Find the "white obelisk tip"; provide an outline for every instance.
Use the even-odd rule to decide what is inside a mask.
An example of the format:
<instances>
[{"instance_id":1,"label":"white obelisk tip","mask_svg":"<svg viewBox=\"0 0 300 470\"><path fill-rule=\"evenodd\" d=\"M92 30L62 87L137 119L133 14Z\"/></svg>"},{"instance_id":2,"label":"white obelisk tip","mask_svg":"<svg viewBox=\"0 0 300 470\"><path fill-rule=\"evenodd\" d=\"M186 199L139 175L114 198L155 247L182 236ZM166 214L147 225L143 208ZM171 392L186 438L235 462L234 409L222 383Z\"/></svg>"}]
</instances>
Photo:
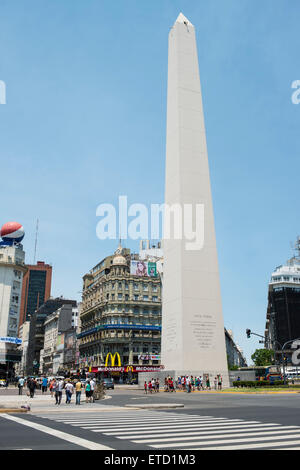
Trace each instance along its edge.
<instances>
[{"instance_id":1,"label":"white obelisk tip","mask_svg":"<svg viewBox=\"0 0 300 470\"><path fill-rule=\"evenodd\" d=\"M191 22L184 16L182 12L181 12L178 17L175 23L175 24L178 23L185 23L185 24L193 26Z\"/></svg>"}]
</instances>

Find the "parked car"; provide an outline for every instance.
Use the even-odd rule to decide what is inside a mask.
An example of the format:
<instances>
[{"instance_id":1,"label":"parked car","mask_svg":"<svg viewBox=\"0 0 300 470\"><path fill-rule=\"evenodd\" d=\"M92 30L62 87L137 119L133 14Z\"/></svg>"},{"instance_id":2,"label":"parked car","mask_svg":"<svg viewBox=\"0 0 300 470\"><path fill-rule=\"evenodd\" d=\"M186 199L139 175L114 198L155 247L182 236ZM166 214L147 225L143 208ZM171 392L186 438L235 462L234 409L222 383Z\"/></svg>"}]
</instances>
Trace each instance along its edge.
<instances>
[{"instance_id":1,"label":"parked car","mask_svg":"<svg viewBox=\"0 0 300 470\"><path fill-rule=\"evenodd\" d=\"M105 389L114 389L114 383L112 379L110 378L104 378L103 380Z\"/></svg>"},{"instance_id":2,"label":"parked car","mask_svg":"<svg viewBox=\"0 0 300 470\"><path fill-rule=\"evenodd\" d=\"M4 379L0 379L0 387L5 387L6 385L6 380Z\"/></svg>"}]
</instances>

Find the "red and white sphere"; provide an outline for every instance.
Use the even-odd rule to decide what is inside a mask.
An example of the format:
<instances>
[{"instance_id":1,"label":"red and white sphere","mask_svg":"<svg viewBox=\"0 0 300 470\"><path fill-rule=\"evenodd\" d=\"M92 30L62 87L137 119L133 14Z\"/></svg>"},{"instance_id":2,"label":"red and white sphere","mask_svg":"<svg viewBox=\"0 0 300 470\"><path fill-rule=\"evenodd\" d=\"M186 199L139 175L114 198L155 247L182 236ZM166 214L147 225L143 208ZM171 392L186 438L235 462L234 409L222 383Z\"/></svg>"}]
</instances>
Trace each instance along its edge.
<instances>
[{"instance_id":1,"label":"red and white sphere","mask_svg":"<svg viewBox=\"0 0 300 470\"><path fill-rule=\"evenodd\" d=\"M24 237L25 233L23 226L20 223L16 222L6 222L2 227L0 233L0 235L3 241L20 243Z\"/></svg>"}]
</instances>

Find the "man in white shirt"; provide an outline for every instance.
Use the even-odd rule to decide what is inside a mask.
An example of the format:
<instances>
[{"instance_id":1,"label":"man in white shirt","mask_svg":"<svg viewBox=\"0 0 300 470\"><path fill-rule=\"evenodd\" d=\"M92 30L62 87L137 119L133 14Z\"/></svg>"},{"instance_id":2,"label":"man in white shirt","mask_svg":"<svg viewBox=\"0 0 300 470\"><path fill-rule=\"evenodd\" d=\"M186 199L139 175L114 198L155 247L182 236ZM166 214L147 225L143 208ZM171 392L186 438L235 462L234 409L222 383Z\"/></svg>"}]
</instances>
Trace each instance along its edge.
<instances>
[{"instance_id":1,"label":"man in white shirt","mask_svg":"<svg viewBox=\"0 0 300 470\"><path fill-rule=\"evenodd\" d=\"M66 397L66 404L72 403L71 402L71 398L74 391L73 383L69 382L65 385Z\"/></svg>"},{"instance_id":2,"label":"man in white shirt","mask_svg":"<svg viewBox=\"0 0 300 470\"><path fill-rule=\"evenodd\" d=\"M90 392L90 396L91 402L95 402L94 396L94 392L96 383L94 379L91 379L90 382L90 388L91 386Z\"/></svg>"}]
</instances>

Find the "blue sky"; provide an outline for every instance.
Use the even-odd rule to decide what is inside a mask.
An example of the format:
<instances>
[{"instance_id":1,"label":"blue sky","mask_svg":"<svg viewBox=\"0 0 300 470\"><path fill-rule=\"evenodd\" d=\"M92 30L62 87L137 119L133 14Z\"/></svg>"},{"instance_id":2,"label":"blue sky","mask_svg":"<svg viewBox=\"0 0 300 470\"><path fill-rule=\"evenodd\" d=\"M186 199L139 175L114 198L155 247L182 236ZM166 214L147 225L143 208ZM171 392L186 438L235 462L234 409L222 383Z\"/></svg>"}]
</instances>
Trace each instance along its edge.
<instances>
[{"instance_id":1,"label":"blue sky","mask_svg":"<svg viewBox=\"0 0 300 470\"><path fill-rule=\"evenodd\" d=\"M119 194L127 194L129 203L140 202L146 204L163 202L165 147L167 65L167 40L169 30L181 10L195 26L196 30L214 206L225 326L231 330L248 357L259 345L257 339L246 339L245 328L264 334L267 299L267 284L272 270L292 255L290 244L299 233L299 141L300 105L291 104L292 82L300 78L299 59L300 42L299 29L300 3L296 0L212 0L153 0L149 2L137 0L26 0L0 0L0 79L6 82L8 102L0 107L1 211L0 224L16 219L27 229L24 241L27 263L33 262L36 218L40 218L37 258L53 264L53 294L79 299L83 275L101 259L115 250L117 242L99 241L96 236L96 207L103 202L116 204ZM138 242L130 241L128 247L138 250Z\"/></svg>"}]
</instances>

